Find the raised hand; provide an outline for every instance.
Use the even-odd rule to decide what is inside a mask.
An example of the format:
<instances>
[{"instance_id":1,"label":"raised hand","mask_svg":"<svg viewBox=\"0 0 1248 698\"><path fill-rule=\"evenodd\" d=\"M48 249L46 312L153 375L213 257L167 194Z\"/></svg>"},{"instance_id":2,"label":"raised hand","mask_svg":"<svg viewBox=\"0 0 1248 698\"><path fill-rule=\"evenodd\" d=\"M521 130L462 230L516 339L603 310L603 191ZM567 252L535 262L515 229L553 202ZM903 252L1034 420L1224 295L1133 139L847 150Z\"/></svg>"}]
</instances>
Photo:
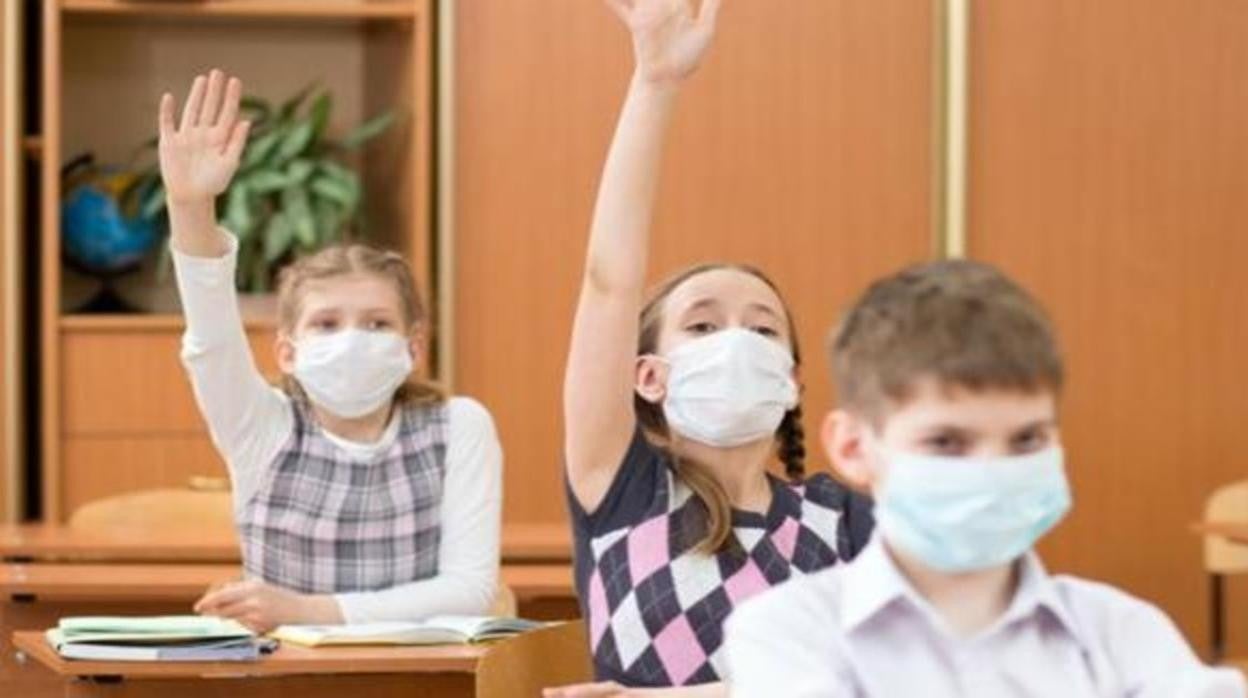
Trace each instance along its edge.
<instances>
[{"instance_id":1,"label":"raised hand","mask_svg":"<svg viewBox=\"0 0 1248 698\"><path fill-rule=\"evenodd\" d=\"M721 0L702 0L696 14L693 7L693 0L605 0L628 27L632 35L638 76L646 80L658 83L678 82L694 72L700 63L712 39Z\"/></svg>"},{"instance_id":2,"label":"raised hand","mask_svg":"<svg viewBox=\"0 0 1248 698\"><path fill-rule=\"evenodd\" d=\"M214 69L208 77L196 76L182 111L180 126L174 123L175 100L168 92L162 96L159 112L159 160L169 206L198 204L212 199L224 192L237 168L247 139L249 122L238 119L242 85L237 78L227 78L223 72Z\"/></svg>"}]
</instances>

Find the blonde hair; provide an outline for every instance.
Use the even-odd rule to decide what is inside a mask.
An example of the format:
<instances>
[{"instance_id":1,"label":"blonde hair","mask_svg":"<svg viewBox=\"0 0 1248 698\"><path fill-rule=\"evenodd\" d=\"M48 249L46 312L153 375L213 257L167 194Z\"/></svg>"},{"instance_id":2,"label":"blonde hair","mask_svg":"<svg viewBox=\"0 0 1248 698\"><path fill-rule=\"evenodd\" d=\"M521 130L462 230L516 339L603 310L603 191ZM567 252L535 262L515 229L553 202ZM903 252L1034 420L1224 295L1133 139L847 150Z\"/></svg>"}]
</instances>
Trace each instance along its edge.
<instances>
[{"instance_id":1,"label":"blonde hair","mask_svg":"<svg viewBox=\"0 0 1248 698\"><path fill-rule=\"evenodd\" d=\"M300 258L279 273L277 298L279 331L293 336L300 315L304 291L308 282L353 274L366 274L389 280L399 295L403 323L408 331L426 322L427 314L409 264L399 253L357 243L342 243L326 247L312 254ZM412 377L396 391L395 403L429 404L445 401L445 392L433 383ZM282 387L291 396L304 398L303 390L292 376L283 376Z\"/></svg>"}]
</instances>

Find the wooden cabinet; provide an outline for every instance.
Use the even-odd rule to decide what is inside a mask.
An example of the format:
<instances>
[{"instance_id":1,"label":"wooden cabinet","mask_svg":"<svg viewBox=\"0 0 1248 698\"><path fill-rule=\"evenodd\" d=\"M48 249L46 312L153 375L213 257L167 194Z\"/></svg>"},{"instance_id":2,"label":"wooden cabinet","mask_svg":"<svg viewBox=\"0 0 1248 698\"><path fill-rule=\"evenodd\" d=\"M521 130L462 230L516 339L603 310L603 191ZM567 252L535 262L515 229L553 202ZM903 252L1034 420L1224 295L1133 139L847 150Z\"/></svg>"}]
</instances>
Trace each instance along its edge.
<instances>
[{"instance_id":1,"label":"wooden cabinet","mask_svg":"<svg viewBox=\"0 0 1248 698\"><path fill-rule=\"evenodd\" d=\"M431 158L432 9L430 0L208 0L192 3L157 3L120 0L45 0L43 30L42 309L40 347L44 361L41 380L44 518L61 521L83 502L130 489L184 484L191 475L224 475L224 470L207 437L178 357L182 321L176 314L85 315L74 312L76 298L62 266L59 238L59 165L68 158L89 150L102 162L126 163L136 147L154 134L157 102L163 91L183 95L194 75L216 66L243 77L248 92L280 101L309 83L329 89L335 98L331 133L391 107L399 108L399 124L363 151L359 161L369 195L365 205L373 241L400 249L409 257L426 291L431 289ZM273 318L259 317L248 325L257 361L273 375Z\"/></svg>"}]
</instances>

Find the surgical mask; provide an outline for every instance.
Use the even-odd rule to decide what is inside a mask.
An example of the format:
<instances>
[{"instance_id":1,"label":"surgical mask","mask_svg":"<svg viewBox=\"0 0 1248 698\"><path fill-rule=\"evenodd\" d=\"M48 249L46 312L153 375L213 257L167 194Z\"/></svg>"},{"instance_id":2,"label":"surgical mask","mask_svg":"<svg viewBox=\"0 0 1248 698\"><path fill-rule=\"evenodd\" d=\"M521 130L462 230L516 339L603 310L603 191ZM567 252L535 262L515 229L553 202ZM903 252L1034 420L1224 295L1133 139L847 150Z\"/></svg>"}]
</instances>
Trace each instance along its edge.
<instances>
[{"instance_id":1,"label":"surgical mask","mask_svg":"<svg viewBox=\"0 0 1248 698\"><path fill-rule=\"evenodd\" d=\"M690 341L673 350L665 357L670 367L663 407L667 423L680 436L711 446L724 448L742 445L774 434L785 414L798 404L798 390L792 375L794 360L789 350L777 342L745 329L730 328Z\"/></svg>"},{"instance_id":2,"label":"surgical mask","mask_svg":"<svg viewBox=\"0 0 1248 698\"><path fill-rule=\"evenodd\" d=\"M1033 547L1036 541L1055 526L1071 508L1071 496L1064 470L1062 448L1056 447L1024 456L985 458L944 457L910 454L882 454L885 462L882 485L876 492L875 514L877 525L888 543L934 569L951 573L973 571L1009 563Z\"/></svg>"},{"instance_id":3,"label":"surgical mask","mask_svg":"<svg viewBox=\"0 0 1248 698\"><path fill-rule=\"evenodd\" d=\"M348 329L328 334L305 337L297 342L294 374L303 389L312 401L335 415L346 418L361 417L383 407L407 379L412 369L412 359L407 338L392 332L377 332Z\"/></svg>"}]
</instances>

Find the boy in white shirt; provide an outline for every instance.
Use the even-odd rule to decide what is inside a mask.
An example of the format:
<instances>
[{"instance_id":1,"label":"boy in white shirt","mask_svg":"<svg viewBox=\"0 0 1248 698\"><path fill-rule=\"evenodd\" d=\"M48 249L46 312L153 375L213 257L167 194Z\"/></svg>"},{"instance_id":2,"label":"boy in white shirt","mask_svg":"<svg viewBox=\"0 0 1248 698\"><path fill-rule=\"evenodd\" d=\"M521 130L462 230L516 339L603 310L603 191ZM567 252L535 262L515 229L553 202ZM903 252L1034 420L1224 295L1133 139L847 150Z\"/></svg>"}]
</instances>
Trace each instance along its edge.
<instances>
[{"instance_id":1,"label":"boy in white shirt","mask_svg":"<svg viewBox=\"0 0 1248 698\"><path fill-rule=\"evenodd\" d=\"M831 355L841 408L828 415L822 429L823 443L840 475L875 494L877 533L853 563L784 584L741 606L728 621L726 649L732 696L923 698L1009 696L1155 698L1245 696L1244 678L1237 671L1203 666L1166 615L1152 605L1103 584L1047 573L1031 546L1063 517L1071 505L1057 423L1057 401L1063 381L1062 363L1048 318L1027 293L991 267L961 260L918 265L875 283L856 304L832 338Z\"/></svg>"}]
</instances>

